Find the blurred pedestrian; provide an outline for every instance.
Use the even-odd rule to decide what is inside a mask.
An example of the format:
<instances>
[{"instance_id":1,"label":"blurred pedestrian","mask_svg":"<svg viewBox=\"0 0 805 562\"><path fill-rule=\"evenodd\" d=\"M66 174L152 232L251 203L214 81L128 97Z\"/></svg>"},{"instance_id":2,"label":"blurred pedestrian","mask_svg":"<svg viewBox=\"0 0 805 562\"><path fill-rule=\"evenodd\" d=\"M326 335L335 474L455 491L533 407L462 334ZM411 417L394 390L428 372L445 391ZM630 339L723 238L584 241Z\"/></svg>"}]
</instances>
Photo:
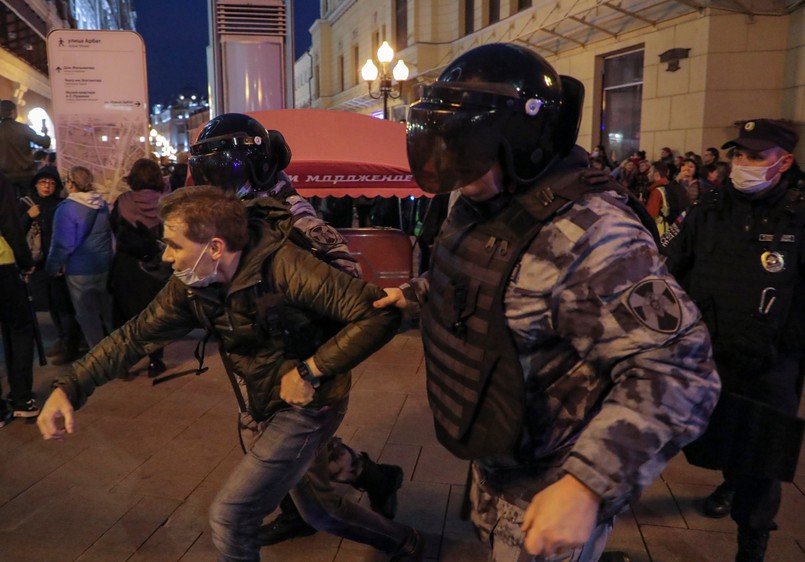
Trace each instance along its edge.
<instances>
[{"instance_id":1,"label":"blurred pedestrian","mask_svg":"<svg viewBox=\"0 0 805 562\"><path fill-rule=\"evenodd\" d=\"M31 147L32 143L47 149L52 141L44 130L42 135L37 134L31 127L17 121L17 106L12 100L0 100L0 172L6 175L7 180L15 187L15 196L19 197L28 187L36 171L36 165Z\"/></svg>"},{"instance_id":2,"label":"blurred pedestrian","mask_svg":"<svg viewBox=\"0 0 805 562\"><path fill-rule=\"evenodd\" d=\"M679 166L679 170L674 179L678 183L686 190L690 206L698 200L700 191L699 172L699 166L694 158L688 157L682 160Z\"/></svg>"},{"instance_id":3,"label":"blurred pedestrian","mask_svg":"<svg viewBox=\"0 0 805 562\"><path fill-rule=\"evenodd\" d=\"M702 159L702 165L714 165L720 162L720 153L718 149L714 147L708 147L704 152Z\"/></svg>"},{"instance_id":4,"label":"blurred pedestrian","mask_svg":"<svg viewBox=\"0 0 805 562\"><path fill-rule=\"evenodd\" d=\"M668 178L675 178L678 169L675 163L675 158L673 150L669 147L664 147L661 149L659 161L662 161L668 168Z\"/></svg>"},{"instance_id":5,"label":"blurred pedestrian","mask_svg":"<svg viewBox=\"0 0 805 562\"><path fill-rule=\"evenodd\" d=\"M33 394L33 375L34 329L25 286L26 278L34 271L34 263L17 215L17 204L13 187L0 172L0 327L2 331L7 378L10 389L7 406L0 387L0 427L4 426L14 417L30 418L39 415L39 410Z\"/></svg>"},{"instance_id":6,"label":"blurred pedestrian","mask_svg":"<svg viewBox=\"0 0 805 562\"><path fill-rule=\"evenodd\" d=\"M648 176L652 183L648 186L646 205L647 212L656 222L658 232L662 237L670 227L690 205L687 192L678 182L669 180L668 175L668 167L662 160L652 163Z\"/></svg>"},{"instance_id":7,"label":"blurred pedestrian","mask_svg":"<svg viewBox=\"0 0 805 562\"><path fill-rule=\"evenodd\" d=\"M122 193L115 202L110 219L111 226L116 239L116 248L110 272L109 283L115 305L123 320L129 320L144 310L169 279L170 271L159 267L162 250L159 242L163 234L162 223L158 215L158 203L163 193L163 179L159 165L151 159L143 158L134 163L127 177L131 191ZM163 360L163 348L149 353L148 376L154 378L166 370ZM160 277L160 271L167 274ZM150 273L143 268L151 269Z\"/></svg>"},{"instance_id":8,"label":"blurred pedestrian","mask_svg":"<svg viewBox=\"0 0 805 562\"><path fill-rule=\"evenodd\" d=\"M180 152L177 156L177 161L173 166L169 178L170 192L185 186L188 174L188 166L189 154L186 152Z\"/></svg>"},{"instance_id":9,"label":"blurred pedestrian","mask_svg":"<svg viewBox=\"0 0 805 562\"><path fill-rule=\"evenodd\" d=\"M108 291L108 276L112 258L112 235L109 219L109 208L99 193L94 190L94 176L90 170L79 165L69 169L66 180L67 198L59 204L54 217L53 236L46 264L46 271L50 276L65 275L77 319L90 347L96 345L104 336L104 332L111 333L114 327L112 298Z\"/></svg>"},{"instance_id":10,"label":"blurred pedestrian","mask_svg":"<svg viewBox=\"0 0 805 562\"><path fill-rule=\"evenodd\" d=\"M34 178L31 194L20 200L20 215L22 225L38 270L31 277L29 283L35 286L36 282L45 284L46 305L58 335L56 342L47 353L50 363L56 365L68 363L78 358L80 345L83 337L80 330L64 276L51 277L46 274L45 266L53 235L53 224L57 207L62 200L60 196L63 186L56 168L49 166L42 167ZM33 291L36 296L43 291Z\"/></svg>"}]
</instances>

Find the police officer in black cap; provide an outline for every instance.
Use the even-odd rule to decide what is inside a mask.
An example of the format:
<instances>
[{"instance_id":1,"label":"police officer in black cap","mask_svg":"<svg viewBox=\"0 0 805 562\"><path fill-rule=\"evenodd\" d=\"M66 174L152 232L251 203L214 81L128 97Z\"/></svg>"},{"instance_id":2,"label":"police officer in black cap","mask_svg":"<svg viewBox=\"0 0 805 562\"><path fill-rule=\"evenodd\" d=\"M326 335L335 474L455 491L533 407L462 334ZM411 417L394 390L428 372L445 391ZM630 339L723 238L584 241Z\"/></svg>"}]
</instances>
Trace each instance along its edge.
<instances>
[{"instance_id":1,"label":"police officer in black cap","mask_svg":"<svg viewBox=\"0 0 805 562\"><path fill-rule=\"evenodd\" d=\"M714 356L723 385L721 398L705 435L685 452L692 464L722 469L726 480L704 502L704 514L715 519L730 514L738 526L738 562L762 562L781 499L781 480L792 480L802 436L802 421L795 418L803 381L802 359L805 353L805 195L802 190L803 177L792 153L799 137L789 123L770 119L751 119L741 126L739 136L721 147L730 150L732 169L727 187L705 194L690 211L679 232L666 249L669 269L678 277L701 309L713 341Z\"/></svg>"}]
</instances>

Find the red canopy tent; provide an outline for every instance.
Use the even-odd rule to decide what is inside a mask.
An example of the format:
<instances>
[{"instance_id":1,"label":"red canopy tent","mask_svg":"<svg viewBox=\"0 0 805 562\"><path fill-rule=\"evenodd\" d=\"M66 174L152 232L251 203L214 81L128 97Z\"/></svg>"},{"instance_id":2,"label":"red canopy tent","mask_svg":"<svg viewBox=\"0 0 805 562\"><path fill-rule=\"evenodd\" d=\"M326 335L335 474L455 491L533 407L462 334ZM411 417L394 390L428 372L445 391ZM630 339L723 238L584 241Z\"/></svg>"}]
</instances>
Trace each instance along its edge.
<instances>
[{"instance_id":1,"label":"red canopy tent","mask_svg":"<svg viewBox=\"0 0 805 562\"><path fill-rule=\"evenodd\" d=\"M267 128L281 131L292 151L291 163L285 171L290 176L297 191L304 196L396 196L400 197L425 195L416 184L411 174L407 160L405 142L405 128L403 124L374 118L366 115L348 112L310 109L263 110L249 114Z\"/></svg>"}]
</instances>

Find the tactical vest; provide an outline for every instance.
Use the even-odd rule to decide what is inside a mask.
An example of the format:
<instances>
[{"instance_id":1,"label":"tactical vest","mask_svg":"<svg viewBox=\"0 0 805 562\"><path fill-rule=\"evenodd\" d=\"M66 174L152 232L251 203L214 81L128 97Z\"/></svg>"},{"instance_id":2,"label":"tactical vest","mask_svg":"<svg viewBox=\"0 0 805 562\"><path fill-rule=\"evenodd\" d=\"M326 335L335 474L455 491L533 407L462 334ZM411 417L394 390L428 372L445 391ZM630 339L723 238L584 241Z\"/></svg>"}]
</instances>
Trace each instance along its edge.
<instances>
[{"instance_id":1,"label":"tactical vest","mask_svg":"<svg viewBox=\"0 0 805 562\"><path fill-rule=\"evenodd\" d=\"M466 459L514 452L521 434L525 406L524 375L504 313L504 299L507 283L520 258L544 225L562 208L592 191L624 191L614 182L598 177L598 186L584 180L592 171L576 169L555 174L515 197L509 204L489 217L472 216L472 205L460 199L434 245L427 304L423 310L421 323L427 371L427 390L438 439L454 455ZM653 221L634 198L629 198L644 224L652 225Z\"/></svg>"},{"instance_id":2,"label":"tactical vest","mask_svg":"<svg viewBox=\"0 0 805 562\"><path fill-rule=\"evenodd\" d=\"M712 192L703 197L699 204L703 216L696 242L697 254L688 283L688 291L699 307L713 338L716 356L741 360L748 369L759 368L780 351L805 351L802 311L796 312L802 305L803 280L799 265L804 251L802 237L805 232L805 196L799 190L789 189L780 199L765 209L757 207L753 210L731 194Z\"/></svg>"}]
</instances>

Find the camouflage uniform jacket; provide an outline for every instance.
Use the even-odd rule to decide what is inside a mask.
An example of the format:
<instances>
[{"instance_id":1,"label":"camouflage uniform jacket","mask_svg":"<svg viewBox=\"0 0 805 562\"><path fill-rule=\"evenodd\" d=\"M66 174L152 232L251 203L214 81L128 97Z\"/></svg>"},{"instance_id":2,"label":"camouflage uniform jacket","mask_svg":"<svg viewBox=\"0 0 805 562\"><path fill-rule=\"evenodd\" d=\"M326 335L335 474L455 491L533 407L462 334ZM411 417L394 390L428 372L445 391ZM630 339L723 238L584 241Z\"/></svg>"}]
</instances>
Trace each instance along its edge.
<instances>
[{"instance_id":1,"label":"camouflage uniform jacket","mask_svg":"<svg viewBox=\"0 0 805 562\"><path fill-rule=\"evenodd\" d=\"M249 223L250 241L243 251L234 277L228 286L217 284L202 288L188 288L174 276L145 310L109 336L73 365L70 372L57 378L53 384L64 389L75 409L84 404L95 388L119 376L145 355L201 326L189 299L197 298L202 304L234 371L246 388L250 413L256 420L264 419L274 411L287 405L279 398L280 378L295 366L296 361L287 356L287 335L267 329L268 318L258 318L256 300L264 294L257 288L266 282L282 295L280 305L293 310L288 318L301 323L300 315L329 318L344 324L342 330L310 352L325 377L309 406L314 408L346 397L350 387L349 371L392 338L399 324L399 312L372 308L372 302L383 295L382 290L329 266L306 251L286 241L291 219L286 207L269 197L254 202ZM255 218L261 214L270 220ZM293 335L295 326L287 326Z\"/></svg>"},{"instance_id":2,"label":"camouflage uniform jacket","mask_svg":"<svg viewBox=\"0 0 805 562\"><path fill-rule=\"evenodd\" d=\"M299 195L294 188L290 179L284 172L279 172L277 183L265 193L261 193L258 198L266 196L272 197L287 204L291 213L294 227L299 232L311 243L313 252L322 256L324 260L341 270L360 278L362 273L361 268L356 259L351 255L345 239L336 229L319 218L315 210L306 199Z\"/></svg>"},{"instance_id":3,"label":"camouflage uniform jacket","mask_svg":"<svg viewBox=\"0 0 805 562\"><path fill-rule=\"evenodd\" d=\"M510 279L504 300L508 325L514 339L526 380L526 416L519 450L510 457L485 458L480 461L486 472L487 483L512 502L520 504L569 472L602 498L601 519L614 515L658 476L670 458L703 432L721 388L712 359L709 336L696 307L665 268L652 238L625 202L625 197L613 192L589 194L563 209L545 226L523 254ZM428 280L414 279L405 295L422 305L427 297Z\"/></svg>"}]
</instances>

